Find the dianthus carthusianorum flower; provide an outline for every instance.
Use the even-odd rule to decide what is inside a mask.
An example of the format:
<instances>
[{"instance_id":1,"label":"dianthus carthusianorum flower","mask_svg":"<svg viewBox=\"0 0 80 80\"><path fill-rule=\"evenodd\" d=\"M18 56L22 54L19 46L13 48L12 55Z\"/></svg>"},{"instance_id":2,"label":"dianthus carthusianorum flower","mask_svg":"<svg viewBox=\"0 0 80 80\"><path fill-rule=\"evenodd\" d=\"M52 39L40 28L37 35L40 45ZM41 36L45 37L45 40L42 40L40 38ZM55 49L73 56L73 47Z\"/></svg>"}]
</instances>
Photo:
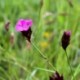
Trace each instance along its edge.
<instances>
[{"instance_id":1,"label":"dianthus carthusianorum flower","mask_svg":"<svg viewBox=\"0 0 80 80\"><path fill-rule=\"evenodd\" d=\"M31 32L31 27L33 23L31 19L26 19L28 20L24 19L19 19L18 22L17 22L15 27L16 31L21 32L23 36L25 36L30 43L31 36L32 30Z\"/></svg>"}]
</instances>

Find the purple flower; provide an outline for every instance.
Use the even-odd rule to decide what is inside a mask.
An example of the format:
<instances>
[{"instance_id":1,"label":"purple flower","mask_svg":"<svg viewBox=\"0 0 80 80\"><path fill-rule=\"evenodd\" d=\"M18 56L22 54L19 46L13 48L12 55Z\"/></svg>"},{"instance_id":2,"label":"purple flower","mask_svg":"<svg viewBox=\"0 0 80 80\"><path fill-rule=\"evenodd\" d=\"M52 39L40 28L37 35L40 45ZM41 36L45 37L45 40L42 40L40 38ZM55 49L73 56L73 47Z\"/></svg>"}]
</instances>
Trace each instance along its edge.
<instances>
[{"instance_id":1,"label":"purple flower","mask_svg":"<svg viewBox=\"0 0 80 80\"><path fill-rule=\"evenodd\" d=\"M54 75L50 77L50 80L63 80L63 76L60 76L58 72L56 72L53 74Z\"/></svg>"},{"instance_id":2,"label":"purple flower","mask_svg":"<svg viewBox=\"0 0 80 80\"><path fill-rule=\"evenodd\" d=\"M65 51L70 42L71 31L65 31L63 34L61 42L62 42L62 46Z\"/></svg>"},{"instance_id":3,"label":"purple flower","mask_svg":"<svg viewBox=\"0 0 80 80\"><path fill-rule=\"evenodd\" d=\"M29 42L30 42L31 35L32 31L31 32L31 27L33 23L31 19L25 20L26 19L22 19L18 20L18 21L15 27L16 31L21 32L22 32L22 35L26 37Z\"/></svg>"}]
</instances>

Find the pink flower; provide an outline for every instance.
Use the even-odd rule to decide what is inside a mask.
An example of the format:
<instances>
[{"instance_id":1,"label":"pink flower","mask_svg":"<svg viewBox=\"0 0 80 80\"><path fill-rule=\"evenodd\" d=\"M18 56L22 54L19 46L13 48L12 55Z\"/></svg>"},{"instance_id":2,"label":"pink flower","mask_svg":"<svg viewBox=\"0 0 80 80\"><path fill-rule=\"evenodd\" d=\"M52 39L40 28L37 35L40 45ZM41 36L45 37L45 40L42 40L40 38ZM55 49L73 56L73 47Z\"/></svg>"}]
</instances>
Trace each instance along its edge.
<instances>
[{"instance_id":1,"label":"pink flower","mask_svg":"<svg viewBox=\"0 0 80 80\"><path fill-rule=\"evenodd\" d=\"M33 23L31 19L26 20L24 19L20 19L17 23L15 27L16 31L21 32L23 36L25 36L29 42L30 42L32 31L31 32L31 27Z\"/></svg>"},{"instance_id":2,"label":"pink flower","mask_svg":"<svg viewBox=\"0 0 80 80\"><path fill-rule=\"evenodd\" d=\"M31 19L25 20L26 19L22 19L18 20L18 21L15 27L16 31L20 31L18 32L23 31L27 31L30 27L31 29L32 23L33 23Z\"/></svg>"}]
</instances>

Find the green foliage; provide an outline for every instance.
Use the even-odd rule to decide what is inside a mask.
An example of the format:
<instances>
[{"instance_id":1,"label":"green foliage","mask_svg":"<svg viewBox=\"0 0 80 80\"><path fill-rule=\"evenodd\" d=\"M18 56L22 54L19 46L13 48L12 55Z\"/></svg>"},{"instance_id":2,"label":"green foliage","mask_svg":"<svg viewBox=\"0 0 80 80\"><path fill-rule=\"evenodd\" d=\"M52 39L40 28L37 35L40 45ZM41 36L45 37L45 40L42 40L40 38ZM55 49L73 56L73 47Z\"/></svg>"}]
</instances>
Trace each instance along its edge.
<instances>
[{"instance_id":1,"label":"green foliage","mask_svg":"<svg viewBox=\"0 0 80 80\"><path fill-rule=\"evenodd\" d=\"M54 73L55 69L56 70L61 74L63 74L64 78L64 80L79 80L80 78L80 36L80 30L79 25L80 27L79 19L80 21L80 7L79 9L80 3L79 5L80 1L78 0L72 0L71 3L74 6L71 6L69 2L71 0L0 0L0 80L49 80L49 76ZM18 19L20 19L21 18L27 19L29 18L33 20L32 33L32 43L35 45L30 45L27 43L26 42L25 38L19 33L15 31L15 25ZM61 45L61 37L63 33L66 30L71 30L71 40L70 44L67 49L68 57L69 57L69 61L71 65L73 72L72 74L70 71L65 52L62 48ZM6 31L5 28L5 23L10 20L9 31ZM14 41L13 44L10 40L12 32L14 34L13 37ZM44 59L43 55L45 55L48 59L50 63L50 65L46 59ZM31 47L29 48L28 49L28 44Z\"/></svg>"}]
</instances>

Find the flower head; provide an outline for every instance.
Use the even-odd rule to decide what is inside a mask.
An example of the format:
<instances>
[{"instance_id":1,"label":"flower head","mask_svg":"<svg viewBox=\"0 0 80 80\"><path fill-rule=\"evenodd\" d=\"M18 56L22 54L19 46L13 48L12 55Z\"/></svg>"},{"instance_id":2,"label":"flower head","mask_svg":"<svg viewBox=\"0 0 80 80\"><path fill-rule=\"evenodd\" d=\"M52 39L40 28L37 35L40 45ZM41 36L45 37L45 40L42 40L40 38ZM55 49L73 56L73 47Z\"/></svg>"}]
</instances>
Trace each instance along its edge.
<instances>
[{"instance_id":1,"label":"flower head","mask_svg":"<svg viewBox=\"0 0 80 80\"><path fill-rule=\"evenodd\" d=\"M10 30L9 29L10 21L7 21L4 26L6 31Z\"/></svg>"},{"instance_id":2,"label":"flower head","mask_svg":"<svg viewBox=\"0 0 80 80\"><path fill-rule=\"evenodd\" d=\"M62 39L61 40L63 49L66 50L66 49L70 42L71 31L65 31L63 34Z\"/></svg>"},{"instance_id":3,"label":"flower head","mask_svg":"<svg viewBox=\"0 0 80 80\"><path fill-rule=\"evenodd\" d=\"M48 47L49 43L48 45L48 42L42 41L44 42L40 42L40 46L44 49Z\"/></svg>"},{"instance_id":4,"label":"flower head","mask_svg":"<svg viewBox=\"0 0 80 80\"><path fill-rule=\"evenodd\" d=\"M19 32L22 31L27 31L30 27L31 29L32 24L32 20L29 20L22 19L18 20L18 21L15 28L17 32L18 30Z\"/></svg>"},{"instance_id":5,"label":"flower head","mask_svg":"<svg viewBox=\"0 0 80 80\"><path fill-rule=\"evenodd\" d=\"M31 35L32 31L31 32L31 27L33 23L31 19L25 20L26 19L22 19L18 20L18 21L15 27L16 31L21 32L22 32L22 35L26 37L29 42L30 42Z\"/></svg>"},{"instance_id":6,"label":"flower head","mask_svg":"<svg viewBox=\"0 0 80 80\"><path fill-rule=\"evenodd\" d=\"M63 80L63 76L60 76L58 72L55 72L53 76L50 77L50 80Z\"/></svg>"},{"instance_id":7,"label":"flower head","mask_svg":"<svg viewBox=\"0 0 80 80\"><path fill-rule=\"evenodd\" d=\"M43 35L44 38L49 38L51 34L50 32L45 32Z\"/></svg>"}]
</instances>

